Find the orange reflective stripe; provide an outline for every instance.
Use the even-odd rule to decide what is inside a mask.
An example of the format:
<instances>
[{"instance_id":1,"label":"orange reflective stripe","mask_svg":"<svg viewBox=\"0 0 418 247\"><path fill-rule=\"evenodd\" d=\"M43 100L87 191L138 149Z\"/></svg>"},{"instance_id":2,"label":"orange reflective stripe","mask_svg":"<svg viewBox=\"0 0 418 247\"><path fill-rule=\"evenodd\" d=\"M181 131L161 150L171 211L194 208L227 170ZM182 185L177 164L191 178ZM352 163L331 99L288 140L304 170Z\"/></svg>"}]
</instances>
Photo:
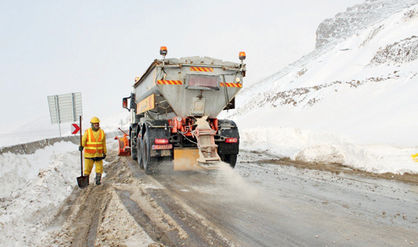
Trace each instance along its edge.
<instances>
[{"instance_id":1,"label":"orange reflective stripe","mask_svg":"<svg viewBox=\"0 0 418 247\"><path fill-rule=\"evenodd\" d=\"M89 154L94 154L99 153L99 154L103 153L103 150L101 149L85 149L85 152Z\"/></svg>"},{"instance_id":2,"label":"orange reflective stripe","mask_svg":"<svg viewBox=\"0 0 418 247\"><path fill-rule=\"evenodd\" d=\"M214 72L214 69L209 67L198 67L192 66L191 68L190 66L190 71L206 72Z\"/></svg>"},{"instance_id":3,"label":"orange reflective stripe","mask_svg":"<svg viewBox=\"0 0 418 247\"><path fill-rule=\"evenodd\" d=\"M182 85L182 81L178 80L159 80L158 79L157 84L166 85Z\"/></svg>"},{"instance_id":4,"label":"orange reflective stripe","mask_svg":"<svg viewBox=\"0 0 418 247\"><path fill-rule=\"evenodd\" d=\"M235 83L221 82L220 85L222 87L235 87L242 88L242 84L240 83Z\"/></svg>"}]
</instances>

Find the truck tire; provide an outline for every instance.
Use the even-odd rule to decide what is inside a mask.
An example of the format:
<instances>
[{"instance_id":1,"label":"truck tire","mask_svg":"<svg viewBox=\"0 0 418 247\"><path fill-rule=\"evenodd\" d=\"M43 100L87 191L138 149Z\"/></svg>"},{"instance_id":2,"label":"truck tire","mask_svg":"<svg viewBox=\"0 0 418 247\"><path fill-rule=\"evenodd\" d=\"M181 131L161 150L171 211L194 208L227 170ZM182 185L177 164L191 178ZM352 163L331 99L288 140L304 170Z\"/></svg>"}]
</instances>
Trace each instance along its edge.
<instances>
[{"instance_id":1,"label":"truck tire","mask_svg":"<svg viewBox=\"0 0 418 247\"><path fill-rule=\"evenodd\" d=\"M143 145L142 137L141 139L138 135L136 148L137 154L137 160L138 164L141 169L144 169L142 157L142 151L141 149Z\"/></svg>"},{"instance_id":2,"label":"truck tire","mask_svg":"<svg viewBox=\"0 0 418 247\"><path fill-rule=\"evenodd\" d=\"M137 160L137 152L136 145L134 145L134 141L133 143L134 138L132 135L130 138L131 154L131 156L133 160Z\"/></svg>"},{"instance_id":3,"label":"truck tire","mask_svg":"<svg viewBox=\"0 0 418 247\"><path fill-rule=\"evenodd\" d=\"M237 158L237 154L226 154L221 157L223 161L229 164L230 166L230 167L234 168L236 164Z\"/></svg>"},{"instance_id":4,"label":"truck tire","mask_svg":"<svg viewBox=\"0 0 418 247\"><path fill-rule=\"evenodd\" d=\"M155 165L155 158L150 157L151 146L150 139L150 130L147 129L143 137L142 142L143 145L141 146L142 154L142 162L144 170L146 174L151 174L153 173L153 169Z\"/></svg>"}]
</instances>

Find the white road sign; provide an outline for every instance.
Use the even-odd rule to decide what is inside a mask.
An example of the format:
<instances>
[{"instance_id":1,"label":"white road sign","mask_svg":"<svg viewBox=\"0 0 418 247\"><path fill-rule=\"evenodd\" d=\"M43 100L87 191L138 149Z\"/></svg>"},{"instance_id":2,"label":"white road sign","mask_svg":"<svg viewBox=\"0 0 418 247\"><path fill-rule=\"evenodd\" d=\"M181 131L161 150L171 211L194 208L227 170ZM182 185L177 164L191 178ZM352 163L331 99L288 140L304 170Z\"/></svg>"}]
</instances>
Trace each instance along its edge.
<instances>
[{"instance_id":1,"label":"white road sign","mask_svg":"<svg viewBox=\"0 0 418 247\"><path fill-rule=\"evenodd\" d=\"M51 120L51 123L54 124L58 123L75 122L77 121L79 116L82 116L82 104L81 95L80 91L75 93L72 93L57 95L48 96L48 102Z\"/></svg>"}]
</instances>

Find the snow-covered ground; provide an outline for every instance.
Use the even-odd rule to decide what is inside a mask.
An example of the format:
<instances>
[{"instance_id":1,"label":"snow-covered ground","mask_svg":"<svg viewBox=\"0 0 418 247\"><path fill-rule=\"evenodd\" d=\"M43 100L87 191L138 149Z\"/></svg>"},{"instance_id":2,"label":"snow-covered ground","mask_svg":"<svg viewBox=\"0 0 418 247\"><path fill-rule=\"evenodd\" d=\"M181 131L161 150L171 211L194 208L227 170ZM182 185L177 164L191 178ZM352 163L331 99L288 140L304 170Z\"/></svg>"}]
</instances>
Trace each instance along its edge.
<instances>
[{"instance_id":1,"label":"snow-covered ground","mask_svg":"<svg viewBox=\"0 0 418 247\"><path fill-rule=\"evenodd\" d=\"M42 239L55 229L52 227L60 208L63 202L73 191L77 184L76 177L80 176L80 153L78 150L78 146L70 142L60 142L53 145L40 149L33 154L25 155L21 155L6 153L0 155L0 246L37 246L41 244ZM108 145L110 149L116 149L117 145L116 141L108 140ZM94 177L94 168L91 175Z\"/></svg>"},{"instance_id":2,"label":"snow-covered ground","mask_svg":"<svg viewBox=\"0 0 418 247\"><path fill-rule=\"evenodd\" d=\"M271 153L279 156L291 158L293 160L322 163L336 163L375 173L384 173L389 172L398 174L409 173L418 173L418 163L413 160L411 155L418 152L418 147L399 147L387 145L363 145L355 144L350 140L339 135L328 132L310 131L312 130L304 129L281 127L275 128L263 128L245 129L241 133L242 143L241 147L245 149Z\"/></svg>"},{"instance_id":3,"label":"snow-covered ground","mask_svg":"<svg viewBox=\"0 0 418 247\"><path fill-rule=\"evenodd\" d=\"M276 154L305 161L339 163L377 173L391 172L396 173L418 173L418 163L412 159L412 155L418 153L418 116L415 111L418 107L418 52L418 40L416 36L418 28L418 4L405 9L401 9L385 19L359 30L350 37L342 41L338 40L321 49L315 51L262 81L244 90L237 98L238 109L223 115L235 120L240 128L244 148L263 149Z\"/></svg>"},{"instance_id":4,"label":"snow-covered ground","mask_svg":"<svg viewBox=\"0 0 418 247\"><path fill-rule=\"evenodd\" d=\"M56 215L60 205L73 190L76 183L76 177L80 175L80 157L76 145L68 142L61 142L39 150L33 154L27 155L19 155L8 153L0 155L0 196L1 200L0 215L0 246L35 246L47 232L46 225L49 225Z\"/></svg>"},{"instance_id":5,"label":"snow-covered ground","mask_svg":"<svg viewBox=\"0 0 418 247\"><path fill-rule=\"evenodd\" d=\"M0 155L0 246L40 246L42 239L54 230L52 226L62 203L73 191L77 184L76 177L80 176L80 153L77 145L70 142L60 142L38 150L32 154L15 154L8 152ZM15 132L0 135L0 146L9 146L59 136L58 126L53 126L49 124L47 116L41 116L27 124L17 127ZM123 112L118 116L102 117L102 127L106 132L115 131L120 127L125 128L129 117L127 112ZM107 139L108 150L117 150L117 142L112 139ZM70 136L70 123L62 125L62 136ZM83 121L83 126L88 126L88 119ZM94 177L94 168L92 172Z\"/></svg>"}]
</instances>

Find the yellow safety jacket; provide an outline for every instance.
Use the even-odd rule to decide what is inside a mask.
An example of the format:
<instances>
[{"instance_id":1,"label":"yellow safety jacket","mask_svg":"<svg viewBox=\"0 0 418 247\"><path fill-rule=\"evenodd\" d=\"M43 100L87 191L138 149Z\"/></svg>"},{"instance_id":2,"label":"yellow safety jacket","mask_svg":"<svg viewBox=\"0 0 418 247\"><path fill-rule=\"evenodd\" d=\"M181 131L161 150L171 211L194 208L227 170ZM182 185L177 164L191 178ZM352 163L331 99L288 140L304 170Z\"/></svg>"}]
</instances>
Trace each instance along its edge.
<instances>
[{"instance_id":1,"label":"yellow safety jacket","mask_svg":"<svg viewBox=\"0 0 418 247\"><path fill-rule=\"evenodd\" d=\"M84 154L86 158L102 157L104 156L102 155L107 153L106 142L106 137L104 132L102 129L96 130L98 131L93 131L91 127L85 131L85 132L82 138L82 145L84 148Z\"/></svg>"},{"instance_id":2,"label":"yellow safety jacket","mask_svg":"<svg viewBox=\"0 0 418 247\"><path fill-rule=\"evenodd\" d=\"M418 153L411 155L412 159L416 162L418 162Z\"/></svg>"}]
</instances>

